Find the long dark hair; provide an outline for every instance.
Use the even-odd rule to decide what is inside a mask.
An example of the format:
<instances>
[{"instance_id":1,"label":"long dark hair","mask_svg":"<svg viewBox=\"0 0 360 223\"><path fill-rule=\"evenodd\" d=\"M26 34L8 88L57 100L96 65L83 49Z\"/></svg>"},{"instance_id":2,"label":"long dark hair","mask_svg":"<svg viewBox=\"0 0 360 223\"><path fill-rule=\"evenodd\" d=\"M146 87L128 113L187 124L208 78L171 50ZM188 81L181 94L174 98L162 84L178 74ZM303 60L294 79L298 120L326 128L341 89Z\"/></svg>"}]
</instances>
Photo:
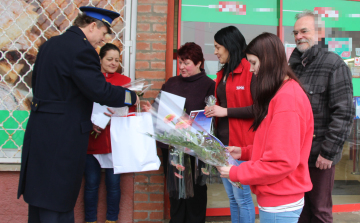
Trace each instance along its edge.
<instances>
[{"instance_id":1,"label":"long dark hair","mask_svg":"<svg viewBox=\"0 0 360 223\"><path fill-rule=\"evenodd\" d=\"M301 85L299 81L287 63L285 51L283 44L277 36L273 34L264 32L266 33L261 34L251 41L245 50L245 54L251 54L259 58L260 64L259 70L257 76L255 100L254 101L254 112L255 118L251 127L255 132L268 113L268 107L271 100L282 85L286 76L296 81Z\"/></svg>"},{"instance_id":2,"label":"long dark hair","mask_svg":"<svg viewBox=\"0 0 360 223\"><path fill-rule=\"evenodd\" d=\"M225 69L224 70L223 74L227 76L236 69L239 65L242 59L245 58L245 53L243 52L246 47L246 41L244 37L240 31L234 26L229 26L219 30L214 36L214 40L221 45L225 47L226 50L228 50L230 59L228 63L225 63L221 69Z\"/></svg>"}]
</instances>

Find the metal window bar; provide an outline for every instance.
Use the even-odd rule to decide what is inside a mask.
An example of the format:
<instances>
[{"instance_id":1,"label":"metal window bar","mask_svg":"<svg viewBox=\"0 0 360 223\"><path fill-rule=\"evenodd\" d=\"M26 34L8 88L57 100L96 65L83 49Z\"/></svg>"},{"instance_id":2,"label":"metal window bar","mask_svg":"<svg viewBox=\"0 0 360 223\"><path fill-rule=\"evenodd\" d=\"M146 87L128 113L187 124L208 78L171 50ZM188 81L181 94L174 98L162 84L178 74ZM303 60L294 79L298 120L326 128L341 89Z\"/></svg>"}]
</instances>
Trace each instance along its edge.
<instances>
[{"instance_id":1,"label":"metal window bar","mask_svg":"<svg viewBox=\"0 0 360 223\"><path fill-rule=\"evenodd\" d=\"M130 59L135 55L130 55L130 47L135 45L130 38L135 36L131 31L132 13L136 12L136 8L132 10L132 5L136 5L136 1L126 0L0 0L0 94L0 163L20 163L23 139L27 122L30 112L30 103L32 99L31 81L32 71L39 47L49 38L63 33L71 26L79 11L79 6L92 6L109 9L118 12L121 16L114 21L112 29L114 34L106 36L105 42L111 42L118 46L121 52L122 58L120 59L121 73L127 76L134 78L134 69L130 68Z\"/></svg>"}]
</instances>

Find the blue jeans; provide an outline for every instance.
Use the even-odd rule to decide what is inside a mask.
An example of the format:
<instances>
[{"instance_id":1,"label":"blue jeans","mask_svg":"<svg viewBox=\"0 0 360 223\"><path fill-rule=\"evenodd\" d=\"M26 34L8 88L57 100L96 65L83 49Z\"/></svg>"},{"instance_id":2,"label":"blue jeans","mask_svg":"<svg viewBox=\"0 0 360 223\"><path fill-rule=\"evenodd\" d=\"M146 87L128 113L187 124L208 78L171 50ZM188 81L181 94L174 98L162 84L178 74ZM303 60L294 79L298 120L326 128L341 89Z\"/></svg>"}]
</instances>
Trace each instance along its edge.
<instances>
[{"instance_id":1,"label":"blue jeans","mask_svg":"<svg viewBox=\"0 0 360 223\"><path fill-rule=\"evenodd\" d=\"M297 223L299 219L300 215L302 211L302 208L299 209L294 211L275 213L271 213L260 210L259 209L260 223Z\"/></svg>"},{"instance_id":2,"label":"blue jeans","mask_svg":"<svg viewBox=\"0 0 360 223\"><path fill-rule=\"evenodd\" d=\"M84 203L85 209L85 221L90 222L97 221L97 212L98 194L98 190L100 182L101 176L101 168L99 163L96 158L92 154L88 154L86 158L85 177ZM114 221L118 220L119 211L120 195L120 174L114 174L113 168L105 168L105 181L107 193L106 199L107 201L107 212L106 216L107 220Z\"/></svg>"},{"instance_id":3,"label":"blue jeans","mask_svg":"<svg viewBox=\"0 0 360 223\"><path fill-rule=\"evenodd\" d=\"M247 185L242 185L243 189L235 187L229 182L227 178L222 178L222 181L225 189L229 198L230 204L231 219L232 223L254 223L255 221L255 210L251 195L251 191L249 186ZM245 161L238 161L239 164Z\"/></svg>"}]
</instances>

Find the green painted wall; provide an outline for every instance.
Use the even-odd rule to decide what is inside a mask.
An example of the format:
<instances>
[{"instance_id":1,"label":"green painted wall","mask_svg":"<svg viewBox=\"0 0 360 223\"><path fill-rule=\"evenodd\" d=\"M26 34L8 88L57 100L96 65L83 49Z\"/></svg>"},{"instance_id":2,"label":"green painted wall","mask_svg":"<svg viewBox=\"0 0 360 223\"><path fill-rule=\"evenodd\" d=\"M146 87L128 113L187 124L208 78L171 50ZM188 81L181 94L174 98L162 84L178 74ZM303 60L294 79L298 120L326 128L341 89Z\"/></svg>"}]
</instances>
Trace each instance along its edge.
<instances>
[{"instance_id":1,"label":"green painted wall","mask_svg":"<svg viewBox=\"0 0 360 223\"><path fill-rule=\"evenodd\" d=\"M349 17L350 14L360 14L360 2L353 1L339 0L300 0L302 1L294 0L283 0L283 26L293 26L295 22L295 16L298 12L296 11L302 11L306 9L310 10L314 10L315 7L331 7L339 12L339 19L329 18L324 18L326 28L327 27L336 27L340 28L344 31L360 31L360 17Z\"/></svg>"}]
</instances>

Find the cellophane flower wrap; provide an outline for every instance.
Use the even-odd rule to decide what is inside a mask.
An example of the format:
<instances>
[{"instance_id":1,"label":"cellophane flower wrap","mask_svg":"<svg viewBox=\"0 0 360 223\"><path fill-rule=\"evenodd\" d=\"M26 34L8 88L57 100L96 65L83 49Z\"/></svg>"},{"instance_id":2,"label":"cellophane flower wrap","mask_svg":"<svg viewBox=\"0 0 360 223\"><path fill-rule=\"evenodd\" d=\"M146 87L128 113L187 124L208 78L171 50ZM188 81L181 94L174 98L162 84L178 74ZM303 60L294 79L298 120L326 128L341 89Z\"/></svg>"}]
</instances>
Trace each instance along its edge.
<instances>
[{"instance_id":1,"label":"cellophane flower wrap","mask_svg":"<svg viewBox=\"0 0 360 223\"><path fill-rule=\"evenodd\" d=\"M136 80L131 82L121 86L135 92L139 97L141 100L141 97L146 93L144 92L148 91L153 84L147 84L147 81L144 79L138 79ZM138 114L141 112L140 103L137 105L137 109L136 109Z\"/></svg>"},{"instance_id":2,"label":"cellophane flower wrap","mask_svg":"<svg viewBox=\"0 0 360 223\"><path fill-rule=\"evenodd\" d=\"M228 156L224 145L215 137L202 128L199 124L194 121L180 108L170 99L160 93L158 97L156 98L152 108L150 111L153 117L154 129L154 134L146 133L145 134L165 144L172 146L175 150L180 151L195 157L207 164L215 166L228 166ZM242 187L240 183L236 183L238 187Z\"/></svg>"},{"instance_id":3,"label":"cellophane flower wrap","mask_svg":"<svg viewBox=\"0 0 360 223\"><path fill-rule=\"evenodd\" d=\"M214 167L210 166L209 171L209 182L221 182L220 174ZM216 105L216 101L217 101L216 97L213 95L211 95L205 98L205 102L208 107ZM237 166L239 165L236 161L230 154L226 149L226 154L228 158L227 160L230 165L234 165ZM239 186L239 185L233 182L228 179L231 184L235 186ZM211 132L212 134L214 133L212 132Z\"/></svg>"},{"instance_id":4,"label":"cellophane flower wrap","mask_svg":"<svg viewBox=\"0 0 360 223\"><path fill-rule=\"evenodd\" d=\"M178 199L184 199L189 198L194 196L193 180L192 173L192 167L191 162L190 155L184 153L183 151L175 149L174 147L170 146L169 151L169 158L167 168L166 183L168 192L170 197Z\"/></svg>"}]
</instances>

